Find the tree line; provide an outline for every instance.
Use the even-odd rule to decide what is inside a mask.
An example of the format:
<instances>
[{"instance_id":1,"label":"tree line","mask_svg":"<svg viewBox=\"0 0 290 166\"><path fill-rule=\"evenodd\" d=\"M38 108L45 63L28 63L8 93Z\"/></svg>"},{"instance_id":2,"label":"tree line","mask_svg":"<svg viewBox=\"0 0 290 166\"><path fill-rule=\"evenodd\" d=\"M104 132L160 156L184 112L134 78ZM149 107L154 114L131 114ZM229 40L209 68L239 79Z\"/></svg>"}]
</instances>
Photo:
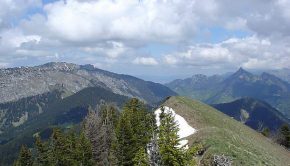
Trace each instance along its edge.
<instances>
[{"instance_id":1,"label":"tree line","mask_svg":"<svg viewBox=\"0 0 290 166\"><path fill-rule=\"evenodd\" d=\"M260 132L265 136L271 139L275 142L278 143L278 144L283 146L289 150L290 148L290 129L288 124L285 124L281 126L277 131L278 132L272 133L269 128L263 128Z\"/></svg>"},{"instance_id":2,"label":"tree line","mask_svg":"<svg viewBox=\"0 0 290 166\"><path fill-rule=\"evenodd\" d=\"M81 130L78 135L76 132L64 132L59 129L54 129L50 139L43 141L40 137L36 137L34 147L30 148L23 145L19 153L19 157L14 163L15 166L31 166L35 165L46 166L54 165L59 166L69 166L73 165L90 166L96 165L113 166L145 166L149 165L156 166L173 166L196 165L196 155L202 150L202 145L198 144L193 146L188 149L179 146L179 139L178 135L179 127L171 113L165 113L163 108L161 109L160 120L160 126L156 126L156 121L155 114L147 109L143 102L135 98L133 98L126 103L121 112L113 104L103 104L96 109L89 108L89 112L83 121Z\"/></svg>"}]
</instances>

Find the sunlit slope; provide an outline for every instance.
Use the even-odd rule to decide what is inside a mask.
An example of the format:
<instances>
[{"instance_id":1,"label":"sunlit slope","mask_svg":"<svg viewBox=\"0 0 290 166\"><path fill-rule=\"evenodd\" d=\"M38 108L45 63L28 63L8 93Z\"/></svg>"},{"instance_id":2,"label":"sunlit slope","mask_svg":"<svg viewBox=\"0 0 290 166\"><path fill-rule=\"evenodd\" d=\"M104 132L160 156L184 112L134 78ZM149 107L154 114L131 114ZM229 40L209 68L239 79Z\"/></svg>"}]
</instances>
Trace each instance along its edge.
<instances>
[{"instance_id":1,"label":"sunlit slope","mask_svg":"<svg viewBox=\"0 0 290 166\"><path fill-rule=\"evenodd\" d=\"M163 105L173 108L176 112L178 114L185 118L188 123L193 127L198 130L197 132L188 138L191 143L196 142L200 142L204 143L207 149L201 159L201 163L204 165L209 165L211 158L214 154L222 155L222 154L232 157L234 165L273 165L284 166L290 165L290 154L287 150L271 141L262 135L239 122L218 111L212 107L197 101L183 97L171 97L165 101Z\"/></svg>"}]
</instances>

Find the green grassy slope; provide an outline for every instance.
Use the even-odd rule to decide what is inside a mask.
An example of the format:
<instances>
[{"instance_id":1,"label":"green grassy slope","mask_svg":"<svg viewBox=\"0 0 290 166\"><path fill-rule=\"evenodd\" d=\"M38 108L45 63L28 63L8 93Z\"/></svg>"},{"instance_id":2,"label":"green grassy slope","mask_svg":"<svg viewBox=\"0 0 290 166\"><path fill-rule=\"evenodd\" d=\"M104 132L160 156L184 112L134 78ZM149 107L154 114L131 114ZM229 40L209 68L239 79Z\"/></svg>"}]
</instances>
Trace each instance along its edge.
<instances>
[{"instance_id":1,"label":"green grassy slope","mask_svg":"<svg viewBox=\"0 0 290 166\"><path fill-rule=\"evenodd\" d=\"M252 166L255 165L270 165L285 166L290 165L290 154L287 150L271 141L262 135L239 122L218 111L212 107L197 101L183 97L171 97L163 103L164 106L168 106L174 109L176 113L184 117L190 125L198 130L198 132L188 138L190 143L197 142L201 142L206 145L207 149L201 159L201 165L209 165L211 158L214 154L222 154L232 157L234 165Z\"/></svg>"}]
</instances>

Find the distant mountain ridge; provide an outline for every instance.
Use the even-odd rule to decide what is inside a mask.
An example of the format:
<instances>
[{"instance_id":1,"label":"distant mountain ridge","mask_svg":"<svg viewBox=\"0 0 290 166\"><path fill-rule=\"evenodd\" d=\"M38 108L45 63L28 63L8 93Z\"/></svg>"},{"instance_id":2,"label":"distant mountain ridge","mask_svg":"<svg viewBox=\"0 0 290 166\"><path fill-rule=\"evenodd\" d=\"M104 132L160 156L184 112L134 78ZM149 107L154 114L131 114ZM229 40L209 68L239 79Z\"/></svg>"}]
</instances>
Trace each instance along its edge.
<instances>
[{"instance_id":1,"label":"distant mountain ridge","mask_svg":"<svg viewBox=\"0 0 290 166\"><path fill-rule=\"evenodd\" d=\"M237 99L244 97L250 97L265 101L289 117L290 117L290 84L286 82L275 76L265 72L260 75L255 75L247 71L241 68L231 75L226 77L218 76L209 76L211 77L204 76L203 79L199 79L199 81L190 81L196 79L196 75L191 78L182 80L178 80L178 84L177 85L176 80L164 85L167 86L179 94L203 101L207 103L214 104L231 102ZM212 79L216 77L219 79Z\"/></svg>"},{"instance_id":2,"label":"distant mountain ridge","mask_svg":"<svg viewBox=\"0 0 290 166\"><path fill-rule=\"evenodd\" d=\"M288 81L286 82L290 83L290 68L285 68L281 69L275 70L266 71L269 73L276 76L277 77L278 77L283 80Z\"/></svg>"},{"instance_id":3,"label":"distant mountain ridge","mask_svg":"<svg viewBox=\"0 0 290 166\"><path fill-rule=\"evenodd\" d=\"M267 103L266 103L262 101L246 97L248 98L241 98L229 103L214 104L213 107L227 115L234 118L235 119L256 130L261 131L266 128L270 129L273 133L276 133L282 125L287 124L290 126L290 120L286 118L277 110Z\"/></svg>"},{"instance_id":4,"label":"distant mountain ridge","mask_svg":"<svg viewBox=\"0 0 290 166\"><path fill-rule=\"evenodd\" d=\"M80 65L62 62L52 62L43 65L32 67L20 67L16 68L0 69L0 103L12 101L31 96L42 94L50 91L57 86L60 86L65 88L72 93L75 93L87 87L101 87L111 91L116 94L123 95L129 97L137 97L148 103L154 103L163 99L164 97L177 94L168 88L162 85L148 81L146 81L127 75L118 74L95 68L93 65Z\"/></svg>"}]
</instances>

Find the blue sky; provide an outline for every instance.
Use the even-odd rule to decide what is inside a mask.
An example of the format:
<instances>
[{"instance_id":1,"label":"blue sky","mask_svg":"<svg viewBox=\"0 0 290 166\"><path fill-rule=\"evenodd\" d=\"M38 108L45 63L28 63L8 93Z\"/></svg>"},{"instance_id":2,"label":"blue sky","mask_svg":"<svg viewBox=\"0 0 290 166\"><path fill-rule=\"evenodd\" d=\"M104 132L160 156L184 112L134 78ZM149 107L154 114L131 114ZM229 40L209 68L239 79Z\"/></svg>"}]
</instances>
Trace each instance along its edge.
<instances>
[{"instance_id":1,"label":"blue sky","mask_svg":"<svg viewBox=\"0 0 290 166\"><path fill-rule=\"evenodd\" d=\"M289 0L274 0L270 1L256 0L231 1L227 0L141 0L47 0L20 0L16 1L2 0L0 4L0 67L31 66L53 61L62 61L80 64L92 64L99 68L120 73L134 75L150 81L165 82L175 78L183 78L198 73L209 74L218 74L235 70L241 67L251 70L263 70L289 68L290 54L289 44L290 40L290 12L289 8L290 4Z\"/></svg>"}]
</instances>

